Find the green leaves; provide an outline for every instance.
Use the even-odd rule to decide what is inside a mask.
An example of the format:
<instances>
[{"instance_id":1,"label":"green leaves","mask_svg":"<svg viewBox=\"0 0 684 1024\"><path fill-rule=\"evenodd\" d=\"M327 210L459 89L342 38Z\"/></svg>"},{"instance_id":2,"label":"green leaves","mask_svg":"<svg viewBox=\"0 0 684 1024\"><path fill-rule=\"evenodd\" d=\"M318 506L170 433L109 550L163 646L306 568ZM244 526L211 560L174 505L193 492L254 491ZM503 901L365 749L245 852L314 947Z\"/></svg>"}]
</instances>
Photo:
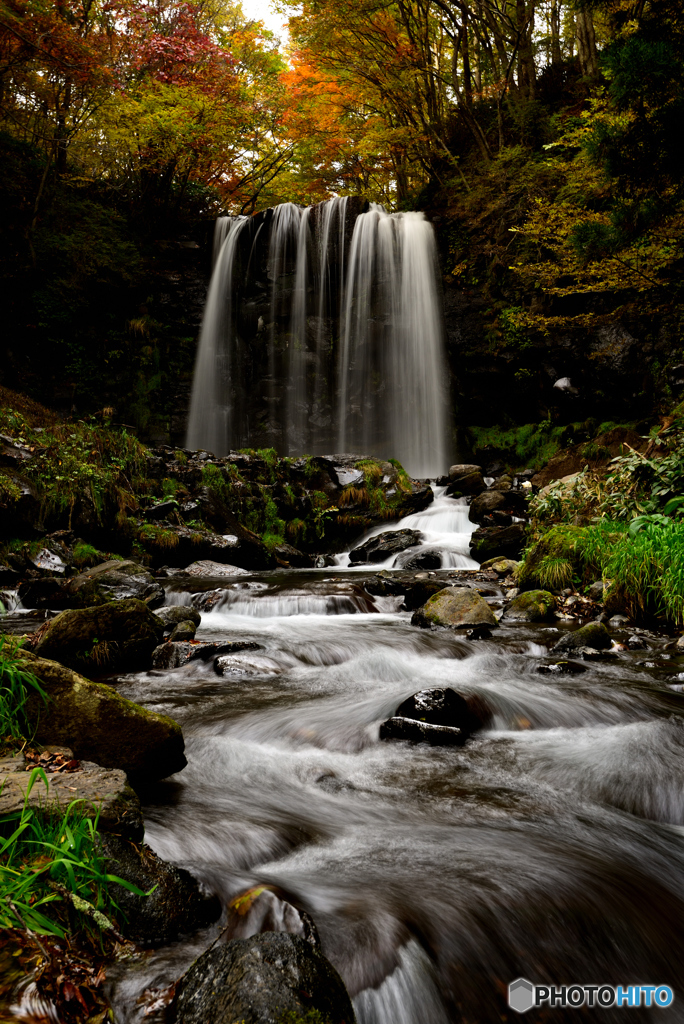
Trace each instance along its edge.
<instances>
[{"instance_id":1,"label":"green leaves","mask_svg":"<svg viewBox=\"0 0 684 1024\"><path fill-rule=\"evenodd\" d=\"M0 637L0 736L9 736L18 740L29 738L35 729L35 723L29 723L26 716L26 705L32 693L38 695L47 706L47 696L36 676L28 670L17 652L19 647L6 637Z\"/></svg>"}]
</instances>

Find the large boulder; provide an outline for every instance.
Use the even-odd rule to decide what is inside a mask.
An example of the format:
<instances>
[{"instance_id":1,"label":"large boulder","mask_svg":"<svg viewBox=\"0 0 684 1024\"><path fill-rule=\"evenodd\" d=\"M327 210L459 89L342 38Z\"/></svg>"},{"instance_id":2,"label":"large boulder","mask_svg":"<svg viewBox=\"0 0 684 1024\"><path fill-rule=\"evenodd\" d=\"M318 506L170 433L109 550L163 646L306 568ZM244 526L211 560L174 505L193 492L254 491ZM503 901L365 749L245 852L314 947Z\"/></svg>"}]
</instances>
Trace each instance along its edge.
<instances>
[{"instance_id":1,"label":"large boulder","mask_svg":"<svg viewBox=\"0 0 684 1024\"><path fill-rule=\"evenodd\" d=\"M122 913L121 929L126 937L143 946L154 947L164 945L210 924L220 916L221 906L219 899L203 892L197 881L188 871L163 861L147 846L129 842L116 835L100 835L99 846L105 858L105 870L140 888L147 895L141 896L115 883L110 883L110 891Z\"/></svg>"},{"instance_id":2,"label":"large boulder","mask_svg":"<svg viewBox=\"0 0 684 1024\"><path fill-rule=\"evenodd\" d=\"M503 509L506 505L506 499L503 493L498 490L488 490L474 498L469 509L469 521L479 524L483 522L486 516L490 515L494 511Z\"/></svg>"},{"instance_id":3,"label":"large boulder","mask_svg":"<svg viewBox=\"0 0 684 1024\"><path fill-rule=\"evenodd\" d=\"M420 543L424 536L419 531L406 529L398 531L388 531L375 536L352 550L350 554L350 564L376 563L383 562L392 555L403 551Z\"/></svg>"},{"instance_id":4,"label":"large boulder","mask_svg":"<svg viewBox=\"0 0 684 1024\"><path fill-rule=\"evenodd\" d=\"M498 626L498 621L486 601L474 589L462 587L450 587L441 590L435 594L420 608L414 612L411 623L425 628L435 625L462 629L478 626Z\"/></svg>"},{"instance_id":5,"label":"large boulder","mask_svg":"<svg viewBox=\"0 0 684 1024\"><path fill-rule=\"evenodd\" d=\"M109 686L92 682L60 664L20 649L19 653L27 668L37 676L47 696L47 706L36 693L31 695L26 706L26 716L35 729L34 739L41 744L63 744L72 749L77 758L92 761L106 768L121 768L134 778L155 780L166 777L185 768L184 741L180 726L169 717L148 710L124 698Z\"/></svg>"},{"instance_id":6,"label":"large boulder","mask_svg":"<svg viewBox=\"0 0 684 1024\"><path fill-rule=\"evenodd\" d=\"M600 622L592 622L564 636L551 648L555 652L561 652L576 651L584 647L599 651L611 649L612 643L610 635L604 624Z\"/></svg>"},{"instance_id":7,"label":"large boulder","mask_svg":"<svg viewBox=\"0 0 684 1024\"><path fill-rule=\"evenodd\" d=\"M78 800L83 814L90 817L98 816L98 829L115 832L131 840L141 840L144 832L142 812L139 799L129 784L124 770L105 768L97 764L73 759L73 752L68 751L59 764L54 754L29 763L23 754L0 759L0 817L20 814L26 803L31 807L39 807L60 817L74 800ZM39 765L46 774L47 783L41 774L35 780L27 797L27 790L32 777L31 769Z\"/></svg>"},{"instance_id":8,"label":"large boulder","mask_svg":"<svg viewBox=\"0 0 684 1024\"><path fill-rule=\"evenodd\" d=\"M554 617L556 602L554 595L547 591L541 590L530 590L516 596L505 610L503 618L506 621L535 622L551 621Z\"/></svg>"},{"instance_id":9,"label":"large boulder","mask_svg":"<svg viewBox=\"0 0 684 1024\"><path fill-rule=\"evenodd\" d=\"M476 561L483 562L497 555L513 559L518 559L525 544L526 531L524 523L512 523L511 525L505 526L479 527L471 536L471 555Z\"/></svg>"},{"instance_id":10,"label":"large boulder","mask_svg":"<svg viewBox=\"0 0 684 1024\"><path fill-rule=\"evenodd\" d=\"M476 465L462 464L451 466L449 472L450 483L447 487L447 494L461 496L476 495L482 493L486 488L481 467Z\"/></svg>"},{"instance_id":11,"label":"large boulder","mask_svg":"<svg viewBox=\"0 0 684 1024\"><path fill-rule=\"evenodd\" d=\"M354 1024L355 1016L349 996L336 970L323 955L302 937L281 932L268 932L245 939L236 939L212 947L199 957L179 983L176 1005L175 1024L274 1024L284 1019L324 1022L328 1024Z\"/></svg>"},{"instance_id":12,"label":"large boulder","mask_svg":"<svg viewBox=\"0 0 684 1024\"><path fill-rule=\"evenodd\" d=\"M50 578L27 581L20 586L20 597L25 607L60 609L93 607L114 600L137 598L153 608L163 604L165 591L148 570L134 561L126 560L110 560L69 579Z\"/></svg>"},{"instance_id":13,"label":"large boulder","mask_svg":"<svg viewBox=\"0 0 684 1024\"><path fill-rule=\"evenodd\" d=\"M65 610L51 620L35 646L35 653L42 657L53 658L70 667L91 674L148 668L152 652L161 640L164 632L164 624L142 600L129 599L87 608Z\"/></svg>"}]
</instances>

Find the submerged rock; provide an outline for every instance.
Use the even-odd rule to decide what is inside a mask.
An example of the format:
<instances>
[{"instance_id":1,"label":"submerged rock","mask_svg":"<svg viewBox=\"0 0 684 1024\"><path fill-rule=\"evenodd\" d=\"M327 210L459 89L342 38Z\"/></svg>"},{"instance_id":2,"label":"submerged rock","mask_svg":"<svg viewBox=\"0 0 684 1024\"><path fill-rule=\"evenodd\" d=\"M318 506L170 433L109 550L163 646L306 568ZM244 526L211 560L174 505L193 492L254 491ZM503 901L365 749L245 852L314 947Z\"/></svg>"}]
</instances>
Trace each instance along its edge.
<instances>
[{"instance_id":1,"label":"submerged rock","mask_svg":"<svg viewBox=\"0 0 684 1024\"><path fill-rule=\"evenodd\" d=\"M498 626L498 621L486 601L474 589L462 587L450 587L441 590L433 595L422 607L415 611L410 624L426 628L432 625L446 626L459 629L477 626Z\"/></svg>"},{"instance_id":2,"label":"submerged rock","mask_svg":"<svg viewBox=\"0 0 684 1024\"><path fill-rule=\"evenodd\" d=\"M506 609L503 617L505 621L540 622L553 620L556 604L556 599L550 592L542 590L532 590L516 595Z\"/></svg>"},{"instance_id":3,"label":"submerged rock","mask_svg":"<svg viewBox=\"0 0 684 1024\"><path fill-rule=\"evenodd\" d=\"M585 647L594 650L608 650L612 644L611 637L603 623L599 622L593 622L563 636L552 648L552 652L575 651Z\"/></svg>"},{"instance_id":4,"label":"submerged rock","mask_svg":"<svg viewBox=\"0 0 684 1024\"><path fill-rule=\"evenodd\" d=\"M384 561L392 555L403 551L420 543L424 536L418 531L406 529L405 530L384 532L370 539L350 552L350 564L376 563Z\"/></svg>"},{"instance_id":5,"label":"submerged rock","mask_svg":"<svg viewBox=\"0 0 684 1024\"><path fill-rule=\"evenodd\" d=\"M77 758L92 761L106 768L121 768L133 777L152 780L164 778L185 768L184 741L180 726L169 717L153 712L125 699L109 686L92 682L58 663L21 650L20 655L30 671L37 676L48 698L47 706L36 693L30 696L26 706L27 719L35 728L34 740L43 744L63 744L72 749Z\"/></svg>"},{"instance_id":6,"label":"submerged rock","mask_svg":"<svg viewBox=\"0 0 684 1024\"><path fill-rule=\"evenodd\" d=\"M328 1024L354 1024L355 1016L349 996L337 971L322 954L303 938L281 932L269 932L246 939L234 939L225 944L216 945L200 956L178 984L175 1024L272 1024L289 1016L294 1020L319 1020Z\"/></svg>"},{"instance_id":7,"label":"submerged rock","mask_svg":"<svg viewBox=\"0 0 684 1024\"><path fill-rule=\"evenodd\" d=\"M195 878L187 871L161 860L148 846L129 842L117 835L100 835L99 844L105 858L106 870L141 889L145 895L141 896L115 883L110 883L110 892L123 914L121 926L124 935L140 945L155 947L168 944L184 934L190 934L218 919L222 906L216 896L204 893Z\"/></svg>"},{"instance_id":8,"label":"submerged rock","mask_svg":"<svg viewBox=\"0 0 684 1024\"><path fill-rule=\"evenodd\" d=\"M53 658L72 668L94 674L100 674L109 671L139 670L149 665L152 652L162 638L164 626L144 602L133 598L82 609L67 609L52 619L35 646L35 653L42 657Z\"/></svg>"}]
</instances>

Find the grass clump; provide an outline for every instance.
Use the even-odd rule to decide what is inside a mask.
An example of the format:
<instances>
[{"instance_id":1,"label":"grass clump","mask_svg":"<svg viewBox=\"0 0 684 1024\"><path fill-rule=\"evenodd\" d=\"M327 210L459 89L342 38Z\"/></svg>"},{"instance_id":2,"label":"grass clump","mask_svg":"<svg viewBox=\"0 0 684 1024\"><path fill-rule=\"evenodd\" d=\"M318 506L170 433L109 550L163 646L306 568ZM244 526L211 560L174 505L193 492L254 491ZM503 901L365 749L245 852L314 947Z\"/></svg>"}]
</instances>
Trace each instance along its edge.
<instances>
[{"instance_id":1,"label":"grass clump","mask_svg":"<svg viewBox=\"0 0 684 1024\"><path fill-rule=\"evenodd\" d=\"M46 705L47 696L36 676L25 668L25 664L19 654L19 643L5 636L0 636L0 739L10 738L19 741L29 740L35 731L36 723L31 724L26 717L26 706L31 696L37 694Z\"/></svg>"},{"instance_id":2,"label":"grass clump","mask_svg":"<svg viewBox=\"0 0 684 1024\"><path fill-rule=\"evenodd\" d=\"M495 451L513 466L537 469L544 465L563 445L568 434L568 426L553 426L549 419L537 424L533 423L510 427L506 429L499 426L483 427L473 426L468 429L470 442L477 460L488 452Z\"/></svg>"}]
</instances>

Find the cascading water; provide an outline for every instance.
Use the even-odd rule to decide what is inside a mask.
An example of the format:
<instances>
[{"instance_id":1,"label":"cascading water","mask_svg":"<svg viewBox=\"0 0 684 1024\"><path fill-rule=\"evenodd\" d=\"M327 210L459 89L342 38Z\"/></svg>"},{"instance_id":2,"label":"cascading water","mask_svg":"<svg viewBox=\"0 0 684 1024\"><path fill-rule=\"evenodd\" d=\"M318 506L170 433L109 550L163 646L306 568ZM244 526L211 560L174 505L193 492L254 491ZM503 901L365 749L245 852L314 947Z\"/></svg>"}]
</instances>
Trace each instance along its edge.
<instances>
[{"instance_id":1,"label":"cascading water","mask_svg":"<svg viewBox=\"0 0 684 1024\"><path fill-rule=\"evenodd\" d=\"M448 459L448 401L434 235L422 213L389 214L376 205L363 214L347 197L304 209L288 203L253 218L218 218L214 244L215 262L199 345L188 430L187 445L223 455L235 448L268 444L289 455L324 454L335 449L398 458L413 476L437 476L445 471Z\"/></svg>"}]
</instances>

